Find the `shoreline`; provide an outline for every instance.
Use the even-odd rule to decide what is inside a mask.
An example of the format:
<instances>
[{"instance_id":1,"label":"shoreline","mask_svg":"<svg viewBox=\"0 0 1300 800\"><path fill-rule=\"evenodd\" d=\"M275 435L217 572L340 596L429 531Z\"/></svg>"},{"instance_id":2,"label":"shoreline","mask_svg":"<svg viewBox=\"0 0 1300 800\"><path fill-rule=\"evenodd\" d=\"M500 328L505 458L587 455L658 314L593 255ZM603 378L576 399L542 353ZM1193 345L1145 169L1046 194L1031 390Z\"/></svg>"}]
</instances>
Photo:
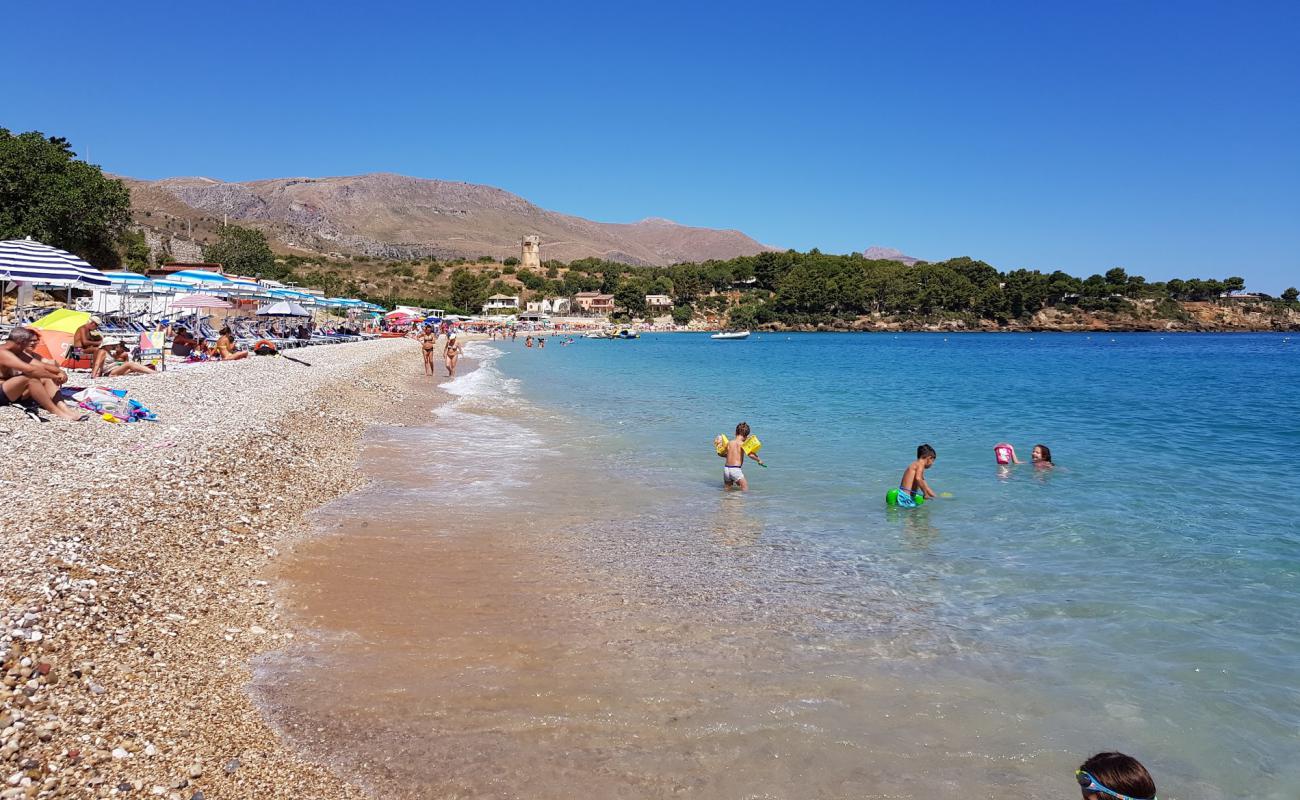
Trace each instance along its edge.
<instances>
[{"instance_id":1,"label":"shoreline","mask_svg":"<svg viewBox=\"0 0 1300 800\"><path fill-rule=\"evenodd\" d=\"M161 375L110 381L158 412L160 423L63 425L30 423L16 410L0 415L0 438L14 454L0 466L0 483L23 518L7 520L1 539L8 557L0 583L0 648L4 684L0 688L0 797L85 797L134 792L171 798L268 797L361 798L365 792L297 751L273 731L247 691L254 656L291 641L295 633L280 618L269 582L261 579L281 549L306 529L304 514L365 484L353 451L369 423L388 418L418 389L419 355L414 342L400 339L313 348L298 354L314 364L310 369L277 358L177 369Z\"/></svg>"}]
</instances>

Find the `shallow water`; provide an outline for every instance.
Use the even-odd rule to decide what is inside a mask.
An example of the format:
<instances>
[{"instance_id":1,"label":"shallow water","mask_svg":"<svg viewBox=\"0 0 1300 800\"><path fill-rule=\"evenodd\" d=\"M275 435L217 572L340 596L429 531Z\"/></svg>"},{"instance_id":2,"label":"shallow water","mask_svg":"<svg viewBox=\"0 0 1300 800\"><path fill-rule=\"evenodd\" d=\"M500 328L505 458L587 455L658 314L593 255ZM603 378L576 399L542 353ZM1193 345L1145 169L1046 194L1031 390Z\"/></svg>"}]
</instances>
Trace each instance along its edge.
<instances>
[{"instance_id":1,"label":"shallow water","mask_svg":"<svg viewBox=\"0 0 1300 800\"><path fill-rule=\"evenodd\" d=\"M257 693L289 736L392 796L867 797L1073 796L1070 770L1091 751L1123 748L1152 766L1164 797L1293 797L1300 740L1299 528L1294 517L1300 431L1294 420L1300 356L1286 336L774 336L729 343L677 335L526 350L520 344L474 345L484 365L447 386L452 400L404 427L372 430L361 464L380 480L319 514L323 536L305 543L282 564L286 600L320 634L259 664ZM747 468L754 492L724 495L709 440L743 417L756 429L771 469ZM882 499L922 440L940 451L930 483L954 496L913 512L886 511ZM1005 438L1026 458L1035 441L1051 444L1060 469L996 468L990 447Z\"/></svg>"}]
</instances>

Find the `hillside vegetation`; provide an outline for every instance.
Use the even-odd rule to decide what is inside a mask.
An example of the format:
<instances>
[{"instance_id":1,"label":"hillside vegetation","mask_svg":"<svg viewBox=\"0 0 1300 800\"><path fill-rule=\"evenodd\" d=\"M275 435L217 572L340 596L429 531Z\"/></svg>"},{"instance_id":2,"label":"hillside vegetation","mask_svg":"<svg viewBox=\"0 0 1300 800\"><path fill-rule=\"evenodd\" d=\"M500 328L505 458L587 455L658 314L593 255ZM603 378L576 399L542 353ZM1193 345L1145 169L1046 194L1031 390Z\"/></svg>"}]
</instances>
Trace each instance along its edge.
<instances>
[{"instance_id":1,"label":"hillside vegetation","mask_svg":"<svg viewBox=\"0 0 1300 800\"><path fill-rule=\"evenodd\" d=\"M831 255L814 250L806 253L791 251L655 268L594 259L545 262L539 273L519 269L515 259L375 260L363 257L343 260L282 257L277 261L291 279L337 294L363 297L377 302L476 311L489 294L520 295L521 302L546 297L569 297L580 291L601 291L615 295L622 317L645 317L645 294L666 294L674 299L673 318L683 324L691 321L742 328L1010 330L1019 329L1291 329L1300 324L1300 309L1294 289L1277 298L1258 297L1223 299L1221 295L1246 289L1241 277L1197 278L1152 282L1118 268L1084 278L1024 269L1002 272L984 262L965 257L934 263L868 259L861 254Z\"/></svg>"}]
</instances>

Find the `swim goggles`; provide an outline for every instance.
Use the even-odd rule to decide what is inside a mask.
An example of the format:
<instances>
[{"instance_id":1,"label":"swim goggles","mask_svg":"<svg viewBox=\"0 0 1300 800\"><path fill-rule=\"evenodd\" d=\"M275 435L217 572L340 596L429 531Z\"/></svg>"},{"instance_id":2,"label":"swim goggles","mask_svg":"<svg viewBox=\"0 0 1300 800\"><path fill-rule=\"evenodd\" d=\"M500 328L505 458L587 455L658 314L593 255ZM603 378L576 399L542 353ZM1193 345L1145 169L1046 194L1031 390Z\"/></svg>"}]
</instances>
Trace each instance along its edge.
<instances>
[{"instance_id":1,"label":"swim goggles","mask_svg":"<svg viewBox=\"0 0 1300 800\"><path fill-rule=\"evenodd\" d=\"M1100 783L1096 778L1086 771L1080 770L1076 770L1075 775L1077 782L1082 790L1088 792L1100 792L1110 796L1119 800L1142 800L1144 799L1135 798L1122 794L1111 789ZM1158 800L1154 796L1148 800Z\"/></svg>"}]
</instances>

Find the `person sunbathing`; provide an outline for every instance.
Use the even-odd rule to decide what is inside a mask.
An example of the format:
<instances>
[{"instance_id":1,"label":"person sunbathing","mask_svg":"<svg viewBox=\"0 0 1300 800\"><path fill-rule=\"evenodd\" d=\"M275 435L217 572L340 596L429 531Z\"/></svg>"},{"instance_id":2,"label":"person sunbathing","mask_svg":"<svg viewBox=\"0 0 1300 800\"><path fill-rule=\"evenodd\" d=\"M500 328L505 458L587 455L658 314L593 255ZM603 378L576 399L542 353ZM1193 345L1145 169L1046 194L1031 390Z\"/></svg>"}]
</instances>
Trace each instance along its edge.
<instances>
[{"instance_id":1,"label":"person sunbathing","mask_svg":"<svg viewBox=\"0 0 1300 800\"><path fill-rule=\"evenodd\" d=\"M179 357L188 357L193 353L197 345L196 339L183 327L178 327L173 336L171 348L172 354Z\"/></svg>"},{"instance_id":2,"label":"person sunbathing","mask_svg":"<svg viewBox=\"0 0 1300 800\"><path fill-rule=\"evenodd\" d=\"M223 327L217 340L214 347L216 357L223 361L229 361L240 360L248 357L249 353L245 351L238 351L234 343L232 331L229 327Z\"/></svg>"},{"instance_id":3,"label":"person sunbathing","mask_svg":"<svg viewBox=\"0 0 1300 800\"><path fill-rule=\"evenodd\" d=\"M100 354L103 338L98 331L101 322L99 317L91 316L86 323L78 327L74 333L72 345L73 349L69 355L76 359L86 359L92 361L92 374L97 374L96 370L104 358Z\"/></svg>"},{"instance_id":4,"label":"person sunbathing","mask_svg":"<svg viewBox=\"0 0 1300 800\"><path fill-rule=\"evenodd\" d=\"M39 339L36 333L28 328L16 327L10 331L8 338L0 347L0 406L33 402L41 408L65 420L77 422L89 419L89 414L76 413L58 398L59 388L67 379L67 375L58 366L39 358L34 351Z\"/></svg>"},{"instance_id":5,"label":"person sunbathing","mask_svg":"<svg viewBox=\"0 0 1300 800\"><path fill-rule=\"evenodd\" d=\"M133 373L152 374L156 371L151 367L132 360L130 350L119 340L105 341L102 350L108 352L112 362L105 362L105 371L101 371L101 375L105 374L110 377L117 377Z\"/></svg>"}]
</instances>

